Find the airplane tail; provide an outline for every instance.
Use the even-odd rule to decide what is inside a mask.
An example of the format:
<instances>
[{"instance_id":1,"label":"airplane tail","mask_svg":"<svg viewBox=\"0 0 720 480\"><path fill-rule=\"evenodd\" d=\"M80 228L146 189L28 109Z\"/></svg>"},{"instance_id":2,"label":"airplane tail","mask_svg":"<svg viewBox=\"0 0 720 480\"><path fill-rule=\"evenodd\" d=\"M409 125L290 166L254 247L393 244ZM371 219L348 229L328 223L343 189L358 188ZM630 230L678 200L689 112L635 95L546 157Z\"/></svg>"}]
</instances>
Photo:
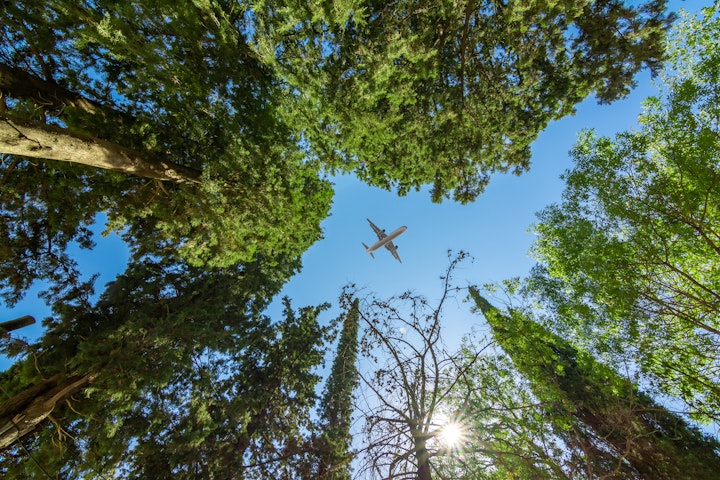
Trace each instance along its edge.
<instances>
[{"instance_id":1,"label":"airplane tail","mask_svg":"<svg viewBox=\"0 0 720 480\"><path fill-rule=\"evenodd\" d=\"M367 254L368 252L373 259L374 259L374 257L373 253L368 250L370 248L363 242L361 242L362 244L365 248L367 252Z\"/></svg>"}]
</instances>

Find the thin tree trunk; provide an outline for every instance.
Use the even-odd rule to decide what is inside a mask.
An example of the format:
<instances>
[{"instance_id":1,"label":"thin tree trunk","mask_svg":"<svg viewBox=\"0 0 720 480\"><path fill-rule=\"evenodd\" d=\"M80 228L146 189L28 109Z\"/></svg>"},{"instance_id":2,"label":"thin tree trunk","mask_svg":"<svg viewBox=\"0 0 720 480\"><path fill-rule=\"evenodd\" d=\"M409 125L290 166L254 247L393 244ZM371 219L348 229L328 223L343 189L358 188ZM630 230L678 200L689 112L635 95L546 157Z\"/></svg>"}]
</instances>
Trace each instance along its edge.
<instances>
[{"instance_id":1,"label":"thin tree trunk","mask_svg":"<svg viewBox=\"0 0 720 480\"><path fill-rule=\"evenodd\" d=\"M95 375L76 376L70 377L59 383L60 375L56 375L38 385L28 388L14 397L0 404L0 450L7 448L23 436L31 432L46 418L51 414L57 403L62 401L79 391L95 379Z\"/></svg>"},{"instance_id":2,"label":"thin tree trunk","mask_svg":"<svg viewBox=\"0 0 720 480\"><path fill-rule=\"evenodd\" d=\"M0 114L0 152L20 156L77 163L139 176L178 183L199 183L201 174L199 170L180 165L161 159L149 158L144 154L107 141L57 127L8 116Z\"/></svg>"}]
</instances>

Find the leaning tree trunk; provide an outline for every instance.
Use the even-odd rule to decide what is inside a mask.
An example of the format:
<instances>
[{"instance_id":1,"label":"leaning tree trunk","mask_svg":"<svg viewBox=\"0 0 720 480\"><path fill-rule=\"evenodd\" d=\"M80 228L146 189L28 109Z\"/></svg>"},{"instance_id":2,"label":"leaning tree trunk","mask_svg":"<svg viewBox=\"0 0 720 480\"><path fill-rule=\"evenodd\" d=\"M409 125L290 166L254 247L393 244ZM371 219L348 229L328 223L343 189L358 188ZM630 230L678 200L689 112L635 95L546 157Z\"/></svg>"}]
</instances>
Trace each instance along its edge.
<instances>
[{"instance_id":1,"label":"leaning tree trunk","mask_svg":"<svg viewBox=\"0 0 720 480\"><path fill-rule=\"evenodd\" d=\"M35 323L35 318L29 315L26 315L21 317L3 322L0 322L0 329L3 329L7 332L29 326Z\"/></svg>"},{"instance_id":2,"label":"leaning tree trunk","mask_svg":"<svg viewBox=\"0 0 720 480\"><path fill-rule=\"evenodd\" d=\"M201 174L198 170L161 159L149 158L146 154L103 140L57 127L0 114L0 153L43 159L77 163L139 176L178 183L199 183Z\"/></svg>"},{"instance_id":3,"label":"leaning tree trunk","mask_svg":"<svg viewBox=\"0 0 720 480\"><path fill-rule=\"evenodd\" d=\"M58 374L42 382L21 392L12 398L0 404L0 450L7 448L23 436L31 432L45 419L51 414L58 402L62 401L81 390L94 380L95 375L75 376L64 379Z\"/></svg>"},{"instance_id":4,"label":"leaning tree trunk","mask_svg":"<svg viewBox=\"0 0 720 480\"><path fill-rule=\"evenodd\" d=\"M76 92L71 91L54 82L37 77L15 67L0 63L0 91L9 97L30 99L38 105L54 111L60 111L67 107L74 107L91 114L100 114L106 117L110 115L117 120L126 121L132 119L129 115L106 107L100 103L85 97Z\"/></svg>"}]
</instances>

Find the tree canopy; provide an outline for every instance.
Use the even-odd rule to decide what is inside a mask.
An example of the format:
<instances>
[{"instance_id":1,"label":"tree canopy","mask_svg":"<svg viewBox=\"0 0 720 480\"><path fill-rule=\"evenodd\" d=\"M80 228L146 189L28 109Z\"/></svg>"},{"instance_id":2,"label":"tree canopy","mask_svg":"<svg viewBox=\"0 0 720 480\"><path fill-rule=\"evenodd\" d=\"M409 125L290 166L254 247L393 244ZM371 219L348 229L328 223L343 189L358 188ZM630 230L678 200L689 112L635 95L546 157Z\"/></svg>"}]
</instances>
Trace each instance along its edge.
<instances>
[{"instance_id":1,"label":"tree canopy","mask_svg":"<svg viewBox=\"0 0 720 480\"><path fill-rule=\"evenodd\" d=\"M655 0L632 6L616 1L495 2L491 1L362 1L324 2L311 6L291 1L257 2L252 15L257 20L253 38L262 59L272 66L299 97L302 131L321 160L334 170L353 170L367 183L403 193L431 184L434 202L450 196L463 203L474 200L483 190L493 172L512 171L519 174L529 168L530 144L549 122L574 112L574 106L594 92L602 103L623 97L634 84L633 78L642 66L658 67L663 55L663 35L671 20L665 13L665 2Z\"/></svg>"},{"instance_id":2,"label":"tree canopy","mask_svg":"<svg viewBox=\"0 0 720 480\"><path fill-rule=\"evenodd\" d=\"M252 53L229 5L227 13L217 4L190 4L182 7L155 1L127 4L112 2L73 2L58 0L39 5L34 2L17 2L4 7L4 20L0 30L0 86L3 96L0 129L2 160L2 246L3 295L13 303L34 279L62 283L75 273L65 250L70 241L91 247L87 228L100 210L109 214L109 228L119 231L139 256L164 249L177 250L191 265L217 267L251 262L262 257L266 265L283 256L297 257L320 236L320 221L327 216L333 190L302 150L300 135L284 121L285 97L275 77Z\"/></svg>"},{"instance_id":3,"label":"tree canopy","mask_svg":"<svg viewBox=\"0 0 720 480\"><path fill-rule=\"evenodd\" d=\"M480 1L339 0L331 2L198 0L180 4L166 0L118 1L4 1L0 46L0 294L12 306L38 279L47 285L43 298L54 308L39 341L0 338L1 352L18 359L0 378L4 401L0 403L0 472L8 477L129 478L350 478L353 393L358 379L371 401L363 406L367 444L361 474L490 478L523 475L541 478L592 477L595 471L639 477L691 472L690 460L714 467L716 447L586 352L523 316L485 313L500 349L491 350L491 339L447 349L441 335L442 308L456 290L451 275L464 253L451 260L438 305L411 292L386 300L346 301L344 315L327 325L318 320L326 305L294 309L286 298L282 316L270 319L263 311L300 266L300 256L318 239L334 193L326 175L350 172L371 185L403 193L432 185L431 200L475 201L495 172L523 173L530 167L530 144L551 121L573 113L575 105L594 93L601 103L626 96L642 67L657 72L665 55L663 38L674 16L665 12L665 0L625 3L614 0ZM717 418L718 277L716 272L718 203L717 17L709 14L699 23L683 23L670 56L668 95L649 101L641 131L609 140L585 135L574 152L579 167L570 173L563 205L542 212L537 253L548 265L535 273L533 288L566 325L596 332L609 348L636 341L641 366L666 393L683 397L700 419ZM82 277L68 248L93 248L91 228L100 211L108 215L107 231L118 231L131 249L131 264L94 300L94 278ZM318 400L319 373L335 323L344 324L324 395ZM461 436L461 448L442 443L447 425L462 421L483 431ZM677 465L649 467L649 459L678 459ZM357 355L375 365L372 371L355 370Z\"/></svg>"},{"instance_id":4,"label":"tree canopy","mask_svg":"<svg viewBox=\"0 0 720 480\"><path fill-rule=\"evenodd\" d=\"M162 259L146 258L129 266L127 271L111 283L93 306L86 288L79 288L54 303L55 316L45 322L46 332L39 342L27 345L17 341L5 345L14 349L2 353L21 354L23 358L2 374L3 394L24 396L23 401L0 403L0 439L6 448L0 470L10 478L39 475L43 470L74 478L143 476L189 478L213 476L220 478L270 478L302 459L302 452L309 451L310 416L315 405L315 386L320 379L315 370L322 361L330 330L320 326L317 316L326 306L302 308L296 313L286 298L284 319L270 319L260 313L284 282L284 276L267 278L261 268L213 270L199 269L170 257ZM78 388L55 400L36 422L38 432L21 439L4 437L15 434L18 419L30 422L35 411L27 409L30 400L47 398L34 386L52 381L62 385L67 378ZM28 450L42 459L32 463L22 452Z\"/></svg>"},{"instance_id":5,"label":"tree canopy","mask_svg":"<svg viewBox=\"0 0 720 480\"><path fill-rule=\"evenodd\" d=\"M720 272L717 267L720 250L720 150L719 111L720 49L716 40L720 34L720 18L714 9L706 9L700 19L685 18L669 43L669 63L664 72L666 86L662 95L647 100L638 131L620 133L613 139L596 136L591 130L581 135L572 153L576 166L565 175L567 186L561 203L542 210L537 227L538 239L535 251L542 264L535 272L533 286L560 313L561 324L601 351L628 352L663 392L682 398L699 419L717 421L720 404L718 349L720 345Z\"/></svg>"},{"instance_id":6,"label":"tree canopy","mask_svg":"<svg viewBox=\"0 0 720 480\"><path fill-rule=\"evenodd\" d=\"M109 214L108 229L120 232L139 255L172 248L191 264L219 267L284 255L298 256L321 236L320 223L328 214L332 191L322 172L356 172L361 180L400 192L432 184L435 201L451 196L464 203L478 197L492 172L528 169L530 144L549 121L570 114L576 104L594 92L602 102L624 96L641 66L655 68L662 57L662 37L672 17L664 13L665 1L653 0L631 8L613 1L555 2L533 5L467 1L461 8L450 3L341 1L308 6L301 2L193 2L181 6L162 0L124 3L54 0L41 4L25 0L5 6L0 33L0 137L2 198L2 294L9 303L17 301L36 278L59 287L79 274L65 251L70 243L91 247L88 228L100 210Z\"/></svg>"}]
</instances>

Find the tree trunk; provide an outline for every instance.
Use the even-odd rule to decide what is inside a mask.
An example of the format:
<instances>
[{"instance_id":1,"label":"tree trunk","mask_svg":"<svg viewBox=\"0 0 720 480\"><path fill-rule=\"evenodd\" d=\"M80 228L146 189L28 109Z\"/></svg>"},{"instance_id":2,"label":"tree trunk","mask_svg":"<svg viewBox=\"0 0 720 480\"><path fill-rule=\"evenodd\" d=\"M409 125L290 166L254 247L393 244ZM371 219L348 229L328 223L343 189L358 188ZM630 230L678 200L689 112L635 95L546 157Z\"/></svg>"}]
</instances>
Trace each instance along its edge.
<instances>
[{"instance_id":1,"label":"tree trunk","mask_svg":"<svg viewBox=\"0 0 720 480\"><path fill-rule=\"evenodd\" d=\"M31 432L46 418L51 414L57 403L62 401L79 391L95 379L95 375L76 376L70 377L60 382L61 376L56 375L41 383L29 388L10 399L0 404L0 450L7 448L23 436Z\"/></svg>"},{"instance_id":2,"label":"tree trunk","mask_svg":"<svg viewBox=\"0 0 720 480\"><path fill-rule=\"evenodd\" d=\"M9 331L16 330L33 324L36 322L34 317L27 315L11 320L0 323L0 328Z\"/></svg>"},{"instance_id":3,"label":"tree trunk","mask_svg":"<svg viewBox=\"0 0 720 480\"><path fill-rule=\"evenodd\" d=\"M415 453L418 466L416 480L431 480L430 459L426 444L426 440L423 438L415 438Z\"/></svg>"},{"instance_id":4,"label":"tree trunk","mask_svg":"<svg viewBox=\"0 0 720 480\"><path fill-rule=\"evenodd\" d=\"M144 154L104 140L53 126L7 116L0 114L0 153L44 159L78 163L98 168L106 169L139 176L178 183L199 183L201 171L160 159L148 158Z\"/></svg>"},{"instance_id":5,"label":"tree trunk","mask_svg":"<svg viewBox=\"0 0 720 480\"><path fill-rule=\"evenodd\" d=\"M54 82L43 79L27 73L22 70L0 63L0 92L10 97L32 99L36 104L58 112L68 105L92 114L102 114L106 117L110 111L113 117L120 119L127 120L131 117L123 113L108 108L97 102L84 97L77 93L66 89Z\"/></svg>"}]
</instances>

